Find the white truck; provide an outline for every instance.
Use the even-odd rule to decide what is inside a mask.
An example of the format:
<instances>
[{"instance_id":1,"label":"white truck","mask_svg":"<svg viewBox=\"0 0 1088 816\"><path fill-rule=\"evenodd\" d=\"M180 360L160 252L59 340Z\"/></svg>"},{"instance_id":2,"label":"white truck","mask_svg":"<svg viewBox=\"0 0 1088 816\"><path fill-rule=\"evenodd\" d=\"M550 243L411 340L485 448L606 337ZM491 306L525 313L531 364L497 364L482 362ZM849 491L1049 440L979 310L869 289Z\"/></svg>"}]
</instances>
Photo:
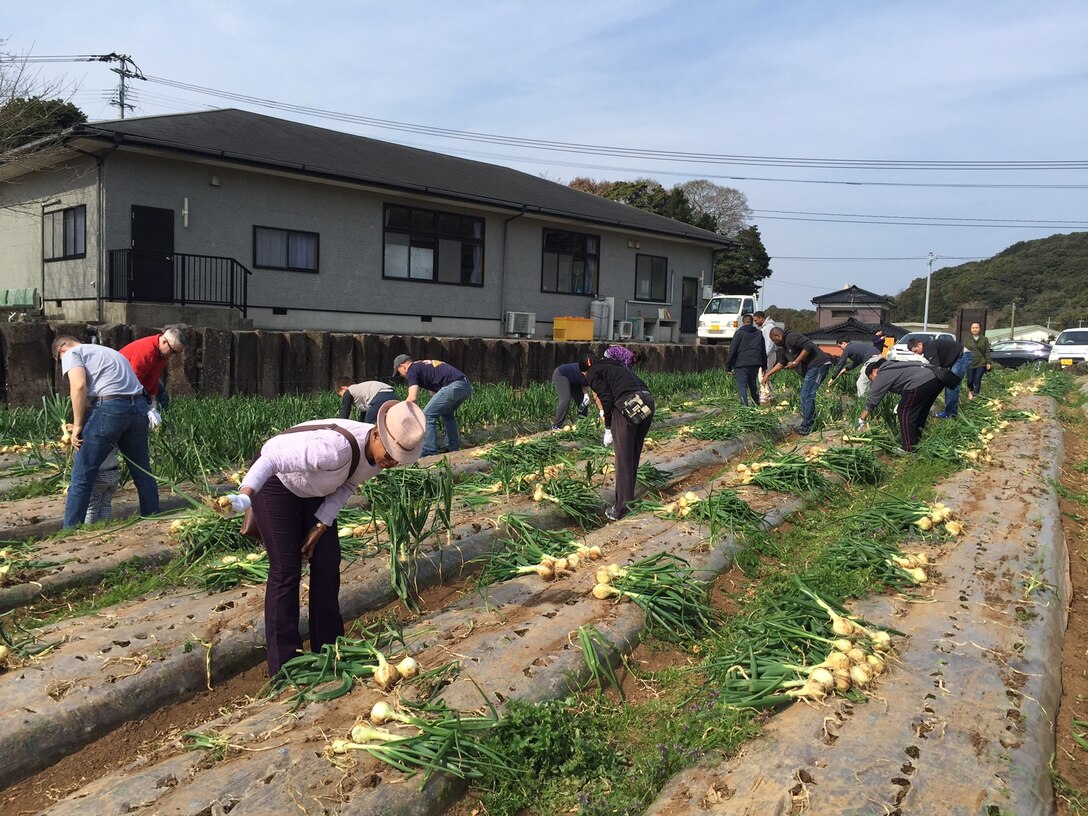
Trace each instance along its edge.
<instances>
[{"instance_id":1,"label":"white truck","mask_svg":"<svg viewBox=\"0 0 1088 816\"><path fill-rule=\"evenodd\" d=\"M752 313L757 309L755 297L751 295L715 294L707 301L702 313L698 319L697 332L698 342L708 344L731 340L740 323L741 316L746 313Z\"/></svg>"}]
</instances>

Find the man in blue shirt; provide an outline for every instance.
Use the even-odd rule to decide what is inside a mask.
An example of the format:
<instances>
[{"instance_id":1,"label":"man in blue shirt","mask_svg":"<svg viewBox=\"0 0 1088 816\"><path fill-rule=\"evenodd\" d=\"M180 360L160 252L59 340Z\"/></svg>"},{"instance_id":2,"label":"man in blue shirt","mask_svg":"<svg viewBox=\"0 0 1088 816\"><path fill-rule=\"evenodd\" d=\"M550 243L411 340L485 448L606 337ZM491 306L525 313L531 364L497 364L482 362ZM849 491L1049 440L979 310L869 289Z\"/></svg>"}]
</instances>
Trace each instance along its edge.
<instances>
[{"instance_id":1,"label":"man in blue shirt","mask_svg":"<svg viewBox=\"0 0 1088 816\"><path fill-rule=\"evenodd\" d=\"M128 462L131 476L138 491L141 515L149 515L159 512L158 484L151 473L148 439L148 397L127 359L116 350L95 344L84 344L72 336L60 336L53 342L52 351L69 383L73 415L72 444L76 449L64 514L64 528L73 527L85 521L93 487L100 468L114 448L118 448Z\"/></svg>"},{"instance_id":2,"label":"man in blue shirt","mask_svg":"<svg viewBox=\"0 0 1088 816\"><path fill-rule=\"evenodd\" d=\"M433 395L424 408L426 423L421 456L435 455L438 451L436 421L442 419L447 441L446 449L451 452L460 450L459 430L455 414L456 409L472 395L472 388L463 372L448 364L437 360L425 360L415 361L410 355L401 354L394 360L394 374L405 378L408 385L407 401L417 403L420 388L430 391Z\"/></svg>"},{"instance_id":3,"label":"man in blue shirt","mask_svg":"<svg viewBox=\"0 0 1088 816\"><path fill-rule=\"evenodd\" d=\"M557 410L552 428L554 430L561 428L566 421L573 395L579 393L583 396L577 412L582 416L587 416L590 397L590 391L588 383L580 367L580 362L559 365L553 370L552 383L556 390L558 398Z\"/></svg>"}]
</instances>

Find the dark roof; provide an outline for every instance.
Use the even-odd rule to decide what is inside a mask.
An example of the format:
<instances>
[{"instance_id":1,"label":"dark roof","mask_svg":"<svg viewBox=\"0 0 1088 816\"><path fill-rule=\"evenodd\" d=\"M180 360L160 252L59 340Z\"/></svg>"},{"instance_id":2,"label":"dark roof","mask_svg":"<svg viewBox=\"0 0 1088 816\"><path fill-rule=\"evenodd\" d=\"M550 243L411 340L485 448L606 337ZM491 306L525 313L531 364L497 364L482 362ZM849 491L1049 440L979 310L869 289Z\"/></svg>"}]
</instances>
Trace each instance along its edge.
<instances>
[{"instance_id":1,"label":"dark roof","mask_svg":"<svg viewBox=\"0 0 1088 816\"><path fill-rule=\"evenodd\" d=\"M815 304L830 303L875 304L885 304L894 301L891 297L874 293L860 288L854 285L819 296L813 297L811 302Z\"/></svg>"},{"instance_id":2,"label":"dark roof","mask_svg":"<svg viewBox=\"0 0 1088 816\"><path fill-rule=\"evenodd\" d=\"M573 219L620 228L680 237L718 247L729 247L735 243L721 235L506 167L465 159L235 109L220 110L92 123L78 127L74 134L123 145L146 147L196 157L208 157L241 165L279 169L305 175L339 179L406 193L413 193Z\"/></svg>"},{"instance_id":3,"label":"dark roof","mask_svg":"<svg viewBox=\"0 0 1088 816\"><path fill-rule=\"evenodd\" d=\"M907 334L907 330L886 321L879 323L867 323L859 321L852 317L845 320L807 334L811 339L817 342L836 342L839 337L846 337L850 340L872 339L878 327L882 329L886 336L891 336L898 340Z\"/></svg>"}]
</instances>

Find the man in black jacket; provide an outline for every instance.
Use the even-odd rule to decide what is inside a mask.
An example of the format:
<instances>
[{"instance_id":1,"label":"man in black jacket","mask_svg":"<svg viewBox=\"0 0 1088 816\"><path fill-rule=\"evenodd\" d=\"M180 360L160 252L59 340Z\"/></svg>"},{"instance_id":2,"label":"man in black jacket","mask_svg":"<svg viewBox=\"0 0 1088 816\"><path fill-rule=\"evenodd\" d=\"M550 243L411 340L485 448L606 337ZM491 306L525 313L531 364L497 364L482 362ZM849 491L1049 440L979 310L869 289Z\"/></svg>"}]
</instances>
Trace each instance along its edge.
<instances>
[{"instance_id":1,"label":"man in black jacket","mask_svg":"<svg viewBox=\"0 0 1088 816\"><path fill-rule=\"evenodd\" d=\"M741 319L742 325L737 329L731 342L729 354L725 368L734 375L741 404L746 407L750 404L748 398L750 394L755 406L760 406L758 382L758 372L766 363L765 341L762 332L753 325L753 318L751 314L744 314Z\"/></svg>"},{"instance_id":2,"label":"man in black jacket","mask_svg":"<svg viewBox=\"0 0 1088 816\"><path fill-rule=\"evenodd\" d=\"M817 391L828 373L832 361L829 355L817 347L811 339L797 332L773 328L770 333L771 340L778 346L778 362L763 376L763 382L768 383L771 377L784 368L798 370L802 378L800 398L802 419L796 431L803 435L810 433L815 419L815 400Z\"/></svg>"},{"instance_id":3,"label":"man in black jacket","mask_svg":"<svg viewBox=\"0 0 1088 816\"><path fill-rule=\"evenodd\" d=\"M928 363L949 370L958 377L962 379L972 361L973 356L960 341L937 337L931 340L912 339L908 346L908 350L925 358ZM945 388L945 409L936 415L938 419L955 418L958 414L958 408L960 393L959 382L955 386Z\"/></svg>"},{"instance_id":4,"label":"man in black jacket","mask_svg":"<svg viewBox=\"0 0 1088 816\"><path fill-rule=\"evenodd\" d=\"M616 497L615 505L607 509L606 516L611 520L618 520L626 514L626 504L635 498L636 475L644 442L652 422L655 404L652 395L640 378L622 364L609 358L585 357L580 362L580 367L586 375L588 384L600 401L606 430L604 435L605 445L612 441L615 451L616 483L615 489ZM632 410L633 420L625 409L627 401L641 401L643 409L637 412Z\"/></svg>"}]
</instances>

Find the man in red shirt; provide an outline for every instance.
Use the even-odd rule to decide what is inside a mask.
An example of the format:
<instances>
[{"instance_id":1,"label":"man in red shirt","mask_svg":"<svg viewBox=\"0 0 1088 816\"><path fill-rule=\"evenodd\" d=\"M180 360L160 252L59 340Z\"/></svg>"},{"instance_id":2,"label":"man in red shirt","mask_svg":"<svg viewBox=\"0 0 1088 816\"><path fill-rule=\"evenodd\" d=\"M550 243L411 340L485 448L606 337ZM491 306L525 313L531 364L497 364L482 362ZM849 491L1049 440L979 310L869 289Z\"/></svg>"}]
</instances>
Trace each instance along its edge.
<instances>
[{"instance_id":1,"label":"man in red shirt","mask_svg":"<svg viewBox=\"0 0 1088 816\"><path fill-rule=\"evenodd\" d=\"M132 342L121 348L120 352L129 362L142 386L152 400L151 406L154 411L160 403L165 410L169 402L169 396L161 379L170 358L173 354L184 353L186 344L180 331L175 328L167 328L161 334L149 336Z\"/></svg>"}]
</instances>

